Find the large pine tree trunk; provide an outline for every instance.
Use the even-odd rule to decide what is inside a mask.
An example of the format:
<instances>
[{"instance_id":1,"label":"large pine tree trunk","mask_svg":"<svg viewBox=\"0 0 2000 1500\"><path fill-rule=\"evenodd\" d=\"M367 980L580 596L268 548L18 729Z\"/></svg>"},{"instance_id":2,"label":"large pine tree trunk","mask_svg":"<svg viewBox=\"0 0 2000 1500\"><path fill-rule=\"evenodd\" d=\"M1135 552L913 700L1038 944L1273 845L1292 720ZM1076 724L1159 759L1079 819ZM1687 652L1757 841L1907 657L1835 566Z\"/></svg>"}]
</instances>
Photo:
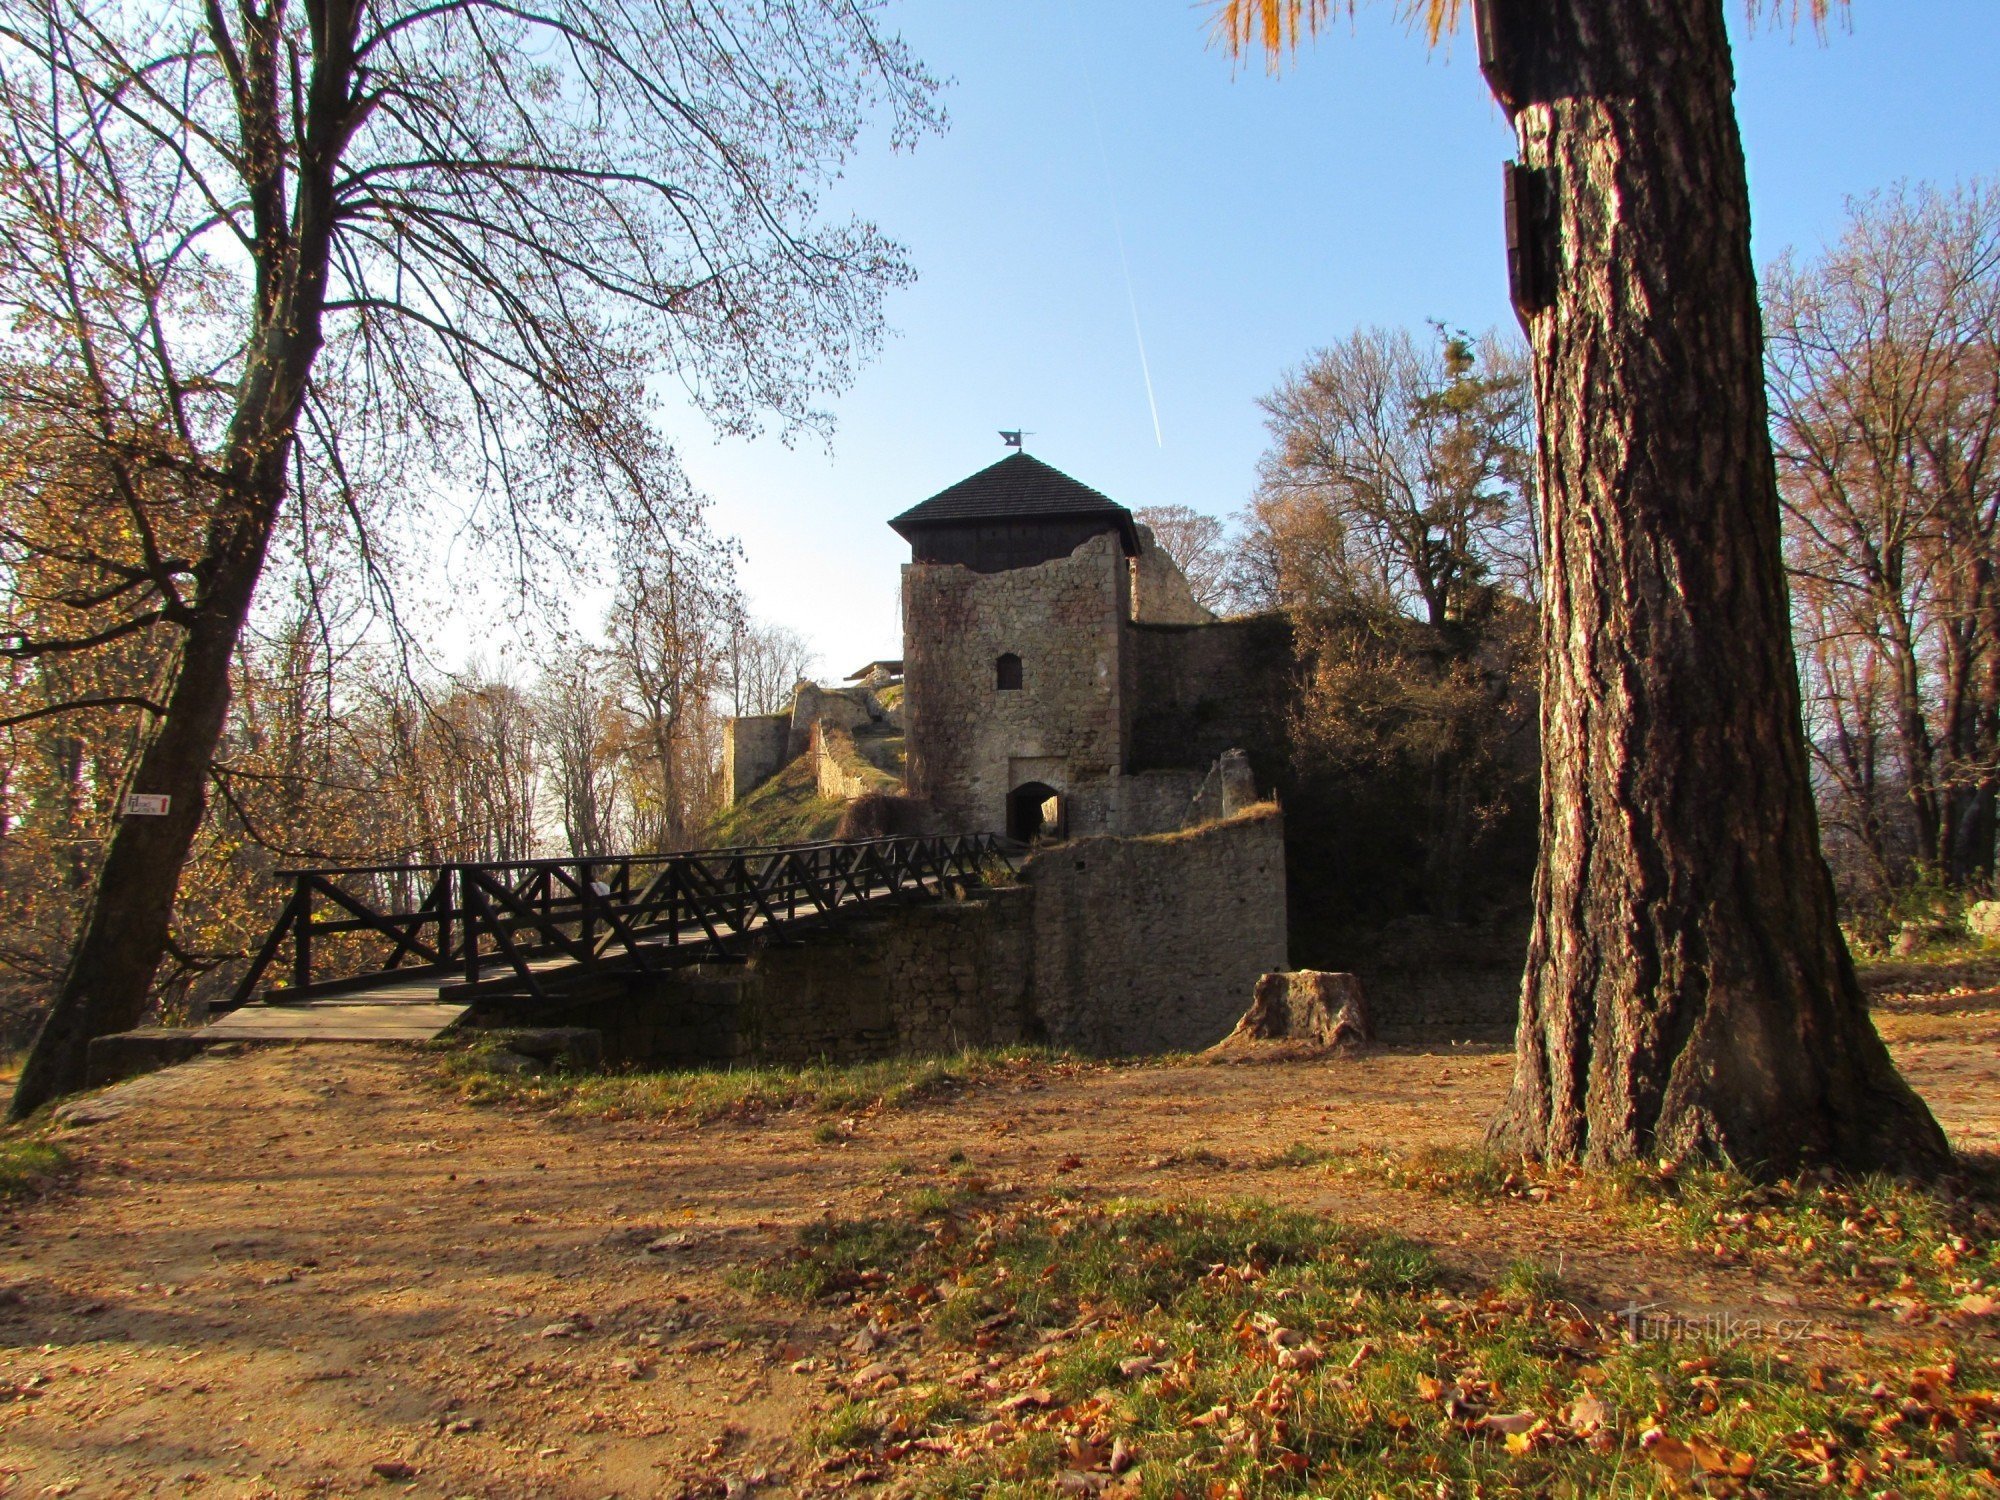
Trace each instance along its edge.
<instances>
[{"instance_id":1,"label":"large pine tree trunk","mask_svg":"<svg viewBox=\"0 0 2000 1500\"><path fill-rule=\"evenodd\" d=\"M1765 1171L1817 1159L1864 1167L1923 1168L1946 1159L1944 1137L1877 1038L1837 923L1832 884L1819 850L1788 619L1744 170L1722 0L1492 0L1486 10L1498 54L1488 73L1516 120L1524 165L1542 173L1550 305L1527 315L1535 356L1546 555L1541 862L1512 1097L1495 1140L1553 1160L1710 1157Z\"/></svg>"}]
</instances>

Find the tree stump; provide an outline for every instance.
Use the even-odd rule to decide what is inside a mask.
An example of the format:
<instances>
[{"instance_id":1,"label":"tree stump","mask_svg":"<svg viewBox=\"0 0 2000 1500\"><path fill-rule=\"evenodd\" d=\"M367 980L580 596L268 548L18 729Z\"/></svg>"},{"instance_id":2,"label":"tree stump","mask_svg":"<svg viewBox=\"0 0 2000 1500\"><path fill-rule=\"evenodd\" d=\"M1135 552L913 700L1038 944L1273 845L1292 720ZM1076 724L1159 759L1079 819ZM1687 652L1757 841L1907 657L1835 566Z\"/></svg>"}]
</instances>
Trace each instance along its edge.
<instances>
[{"instance_id":1,"label":"tree stump","mask_svg":"<svg viewBox=\"0 0 2000 1500\"><path fill-rule=\"evenodd\" d=\"M1289 1041L1326 1049L1358 1049L1372 1039L1372 1029L1361 983L1355 974L1308 970L1265 974L1256 982L1251 1005L1230 1035L1218 1046L1257 1041Z\"/></svg>"}]
</instances>

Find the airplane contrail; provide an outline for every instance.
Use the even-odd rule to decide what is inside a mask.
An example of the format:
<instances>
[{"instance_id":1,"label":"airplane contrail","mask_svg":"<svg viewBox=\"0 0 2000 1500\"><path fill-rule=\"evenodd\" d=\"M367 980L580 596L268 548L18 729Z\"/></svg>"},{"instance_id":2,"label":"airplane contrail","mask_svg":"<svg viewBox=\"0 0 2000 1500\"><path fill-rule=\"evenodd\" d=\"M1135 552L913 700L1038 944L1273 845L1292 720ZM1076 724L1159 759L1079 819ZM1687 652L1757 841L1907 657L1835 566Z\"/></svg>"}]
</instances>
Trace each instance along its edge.
<instances>
[{"instance_id":1,"label":"airplane contrail","mask_svg":"<svg viewBox=\"0 0 2000 1500\"><path fill-rule=\"evenodd\" d=\"M1116 191L1110 168L1085 49L1079 44L1075 50L1083 73L1097 151L1106 186L1107 203L1111 214L1146 393L1156 437L1156 446L1163 448L1163 435L1123 233Z\"/></svg>"}]
</instances>

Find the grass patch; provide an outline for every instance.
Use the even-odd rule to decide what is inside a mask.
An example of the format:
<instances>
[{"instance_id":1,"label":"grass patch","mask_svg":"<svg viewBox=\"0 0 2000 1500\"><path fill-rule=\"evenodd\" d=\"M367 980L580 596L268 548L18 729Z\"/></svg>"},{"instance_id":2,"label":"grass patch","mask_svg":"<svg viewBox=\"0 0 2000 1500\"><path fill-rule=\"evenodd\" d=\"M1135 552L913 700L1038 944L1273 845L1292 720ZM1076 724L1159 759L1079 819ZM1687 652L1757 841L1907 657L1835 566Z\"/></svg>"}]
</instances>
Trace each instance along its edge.
<instances>
[{"instance_id":1,"label":"grass patch","mask_svg":"<svg viewBox=\"0 0 2000 1500\"><path fill-rule=\"evenodd\" d=\"M813 757L803 754L719 815L704 833L702 844L718 848L773 845L831 839L847 803L820 796Z\"/></svg>"},{"instance_id":2,"label":"grass patch","mask_svg":"<svg viewBox=\"0 0 2000 1500\"><path fill-rule=\"evenodd\" d=\"M34 1133L0 1137L0 1201L22 1198L38 1194L54 1184L68 1164L69 1158L60 1146Z\"/></svg>"},{"instance_id":3,"label":"grass patch","mask_svg":"<svg viewBox=\"0 0 2000 1500\"><path fill-rule=\"evenodd\" d=\"M838 1404L810 1429L810 1444L818 1452L836 1452L858 1448L875 1441L880 1431L872 1403L863 1401L852 1401Z\"/></svg>"},{"instance_id":4,"label":"grass patch","mask_svg":"<svg viewBox=\"0 0 2000 1500\"><path fill-rule=\"evenodd\" d=\"M1363 1157L1349 1163L1349 1172L1373 1170L1394 1187L1425 1190L1470 1202L1527 1190L1528 1183L1514 1164L1493 1153L1470 1147L1425 1147L1404 1157L1386 1156L1372 1159Z\"/></svg>"},{"instance_id":5,"label":"grass patch","mask_svg":"<svg viewBox=\"0 0 2000 1500\"><path fill-rule=\"evenodd\" d=\"M1959 1176L1941 1184L1920 1184L1879 1175L1852 1177L1816 1172L1764 1184L1728 1169L1659 1167L1639 1163L1595 1173L1556 1169L1469 1149L1350 1160L1346 1171L1377 1174L1392 1184L1468 1202L1499 1197L1566 1201L1727 1264L1749 1265L1797 1283L1828 1288L1854 1308L1895 1309L1907 1322L2000 1297L2000 1163L1967 1158Z\"/></svg>"},{"instance_id":6,"label":"grass patch","mask_svg":"<svg viewBox=\"0 0 2000 1500\"><path fill-rule=\"evenodd\" d=\"M478 1044L444 1053L438 1061L438 1075L469 1104L504 1104L606 1118L681 1118L695 1121L756 1116L800 1107L845 1114L909 1107L950 1097L965 1088L1018 1076L1043 1066L1083 1066L1057 1054L1034 1048L971 1050L951 1057L895 1058L861 1063L600 1073L515 1072L500 1047ZM847 1134L829 1122L815 1138L831 1144Z\"/></svg>"},{"instance_id":7,"label":"grass patch","mask_svg":"<svg viewBox=\"0 0 2000 1500\"><path fill-rule=\"evenodd\" d=\"M1700 1343L1631 1335L1625 1322L1564 1302L1544 1267L1523 1262L1490 1288L1447 1287L1423 1247L1309 1214L1252 1203L1072 1202L1046 1198L1024 1203L907 1204L895 1215L810 1228L760 1285L764 1292L846 1304L898 1350L892 1377L866 1354L845 1402L818 1427L815 1479L836 1474L910 1493L977 1496L1244 1497L1274 1495L1543 1497L1879 1493L1892 1482L1905 1497L2000 1493L2000 1398L1988 1388L2000 1371L1973 1352L1833 1369L1803 1347L1751 1340Z\"/></svg>"},{"instance_id":8,"label":"grass patch","mask_svg":"<svg viewBox=\"0 0 2000 1500\"><path fill-rule=\"evenodd\" d=\"M1532 1301L1550 1300L1559 1296L1562 1290L1560 1276L1555 1268L1533 1257L1518 1257L1510 1263L1496 1284L1497 1290L1505 1296Z\"/></svg>"},{"instance_id":9,"label":"grass patch","mask_svg":"<svg viewBox=\"0 0 2000 1500\"><path fill-rule=\"evenodd\" d=\"M1257 1168L1266 1170L1289 1169L1303 1169L1326 1164L1335 1159L1336 1153L1329 1149L1302 1142L1294 1143L1255 1162Z\"/></svg>"}]
</instances>

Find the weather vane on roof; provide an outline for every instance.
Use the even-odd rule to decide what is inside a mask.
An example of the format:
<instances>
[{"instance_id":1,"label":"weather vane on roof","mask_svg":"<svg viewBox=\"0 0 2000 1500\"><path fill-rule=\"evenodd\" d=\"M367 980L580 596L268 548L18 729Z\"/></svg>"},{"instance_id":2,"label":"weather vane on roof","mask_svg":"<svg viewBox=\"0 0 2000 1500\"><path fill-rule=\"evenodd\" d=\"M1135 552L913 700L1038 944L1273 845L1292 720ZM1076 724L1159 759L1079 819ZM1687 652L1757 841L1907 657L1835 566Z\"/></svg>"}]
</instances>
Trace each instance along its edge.
<instances>
[{"instance_id":1,"label":"weather vane on roof","mask_svg":"<svg viewBox=\"0 0 2000 1500\"><path fill-rule=\"evenodd\" d=\"M1031 432L1017 429L1015 430L1000 430L999 433L1004 445L1017 450L1023 450L1024 437L1035 435Z\"/></svg>"}]
</instances>

